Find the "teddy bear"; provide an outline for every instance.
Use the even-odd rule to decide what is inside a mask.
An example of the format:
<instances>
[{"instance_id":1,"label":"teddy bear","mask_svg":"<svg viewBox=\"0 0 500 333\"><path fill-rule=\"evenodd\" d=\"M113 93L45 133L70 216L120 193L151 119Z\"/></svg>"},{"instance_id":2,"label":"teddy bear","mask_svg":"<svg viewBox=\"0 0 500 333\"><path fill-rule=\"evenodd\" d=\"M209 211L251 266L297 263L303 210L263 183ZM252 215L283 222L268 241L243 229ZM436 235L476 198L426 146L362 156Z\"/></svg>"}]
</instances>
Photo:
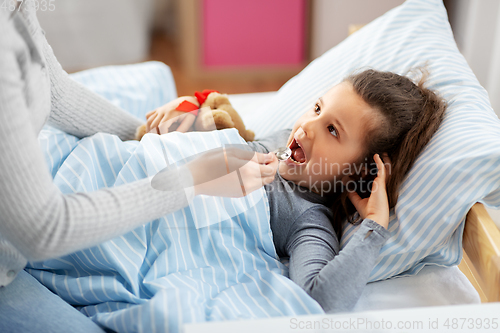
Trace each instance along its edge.
<instances>
[{"instance_id":1,"label":"teddy bear","mask_svg":"<svg viewBox=\"0 0 500 333\"><path fill-rule=\"evenodd\" d=\"M202 92L195 92L195 96L199 103L200 107L187 101L180 103L175 110L181 111L190 112L196 115L196 119L194 123L194 129L197 131L205 131L212 130L214 122L217 130L229 128L236 128L242 138L248 141L253 141L255 136L253 131L246 129L242 119L237 112L232 106L226 94L222 94L214 90L205 90ZM139 126L136 132L136 140L140 141L143 135L146 134L146 124Z\"/></svg>"}]
</instances>

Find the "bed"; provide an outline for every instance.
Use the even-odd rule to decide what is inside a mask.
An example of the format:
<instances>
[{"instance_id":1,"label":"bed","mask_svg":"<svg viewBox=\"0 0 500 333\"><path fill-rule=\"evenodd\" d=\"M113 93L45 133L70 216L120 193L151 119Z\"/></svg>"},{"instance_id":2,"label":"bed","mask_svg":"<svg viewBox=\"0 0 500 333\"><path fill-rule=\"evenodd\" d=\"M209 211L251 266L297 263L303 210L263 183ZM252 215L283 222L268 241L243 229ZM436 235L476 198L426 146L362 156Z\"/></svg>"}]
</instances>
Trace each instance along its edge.
<instances>
[{"instance_id":1,"label":"bed","mask_svg":"<svg viewBox=\"0 0 500 333\"><path fill-rule=\"evenodd\" d=\"M384 246L364 292L353 311L439 305L478 304L483 300L498 301L498 229L494 229L479 203L500 209L500 122L492 110L487 95L456 48L443 4L438 0L410 0L366 26L310 64L277 92L231 96L231 101L258 138L283 128L290 128L296 118L329 88L355 69L366 66L407 74L409 69L426 63L430 74L428 83L448 100L449 107L442 126L418 159L402 185L398 205L391 211L389 229L391 236ZM178 332L188 323L312 315L324 313L321 307L300 288L287 278L287 266L279 260L273 245L265 191L259 190L240 200L198 196L190 206L140 227L129 233L92 248L55 259L28 263L27 270L44 285L106 329L119 332L156 331ZM122 141L114 135L101 133L80 140L47 125L40 134L39 141L54 181L64 194L118 185L154 175L168 164L181 164L191 155L226 144L244 143L234 129L202 133L146 134L142 141ZM176 97L175 83L168 67L155 61L135 65L102 67L74 74L73 78L118 106L138 117ZM340 246L344 246L355 231L355 226L346 225ZM457 268L464 256L463 268L464 274Z\"/></svg>"},{"instance_id":2,"label":"bed","mask_svg":"<svg viewBox=\"0 0 500 333\"><path fill-rule=\"evenodd\" d=\"M30 263L28 271L46 286L104 327L120 332L180 330L181 323L191 323L297 316L306 316L323 313L317 304L286 278L288 268L276 259L270 236L261 230L267 223L265 217L246 218L241 229L228 228L225 218L207 221L194 218L191 225L180 226L183 214L199 215L198 202L172 218L155 221L144 227L93 248L56 259L37 263ZM465 275L456 267L425 266L418 274L369 283L352 311L361 312L377 309L389 309L458 304L479 304L480 297ZM140 168L134 165L136 158L140 159L142 150L140 145L128 159L125 152L129 147L116 151L125 162L121 170L112 158L99 162L102 157L95 157L91 163L77 164L87 152L99 156L111 153L113 145L121 143L113 136L101 134L80 142L53 128L47 127L42 131L40 141L47 148L54 142L50 163L52 170L56 170L54 178L63 191L75 192L97 187L101 168L109 187L114 177L108 163L112 164L116 177L115 184L119 186L121 178L130 179L129 170L138 172ZM233 104L245 114L246 108L273 97L273 93L235 95L230 97ZM263 211L262 193L256 192L249 199L256 203L241 207L239 212L252 208L255 213ZM146 63L134 68L114 68L123 76L127 71L157 69L157 64ZM142 147L155 146L153 140L160 138L155 135L149 135ZM240 248L234 241L248 236L257 237L257 241L247 239ZM179 137L164 141L172 155L172 142L179 141ZM154 168L144 159L144 170L161 170L161 166ZM227 269L231 260L240 261L233 270ZM63 161L58 152L67 150L71 152ZM192 238L193 251L182 251ZM243 214L234 211L230 216L239 221ZM209 246L197 248L193 243L205 241ZM237 253L234 259L222 258L226 253ZM235 140L238 135L234 132L223 135ZM184 262L190 255L195 257L192 265ZM168 233L164 225L179 232ZM215 267L213 274L205 270L210 266ZM175 296L165 297L169 291ZM109 75L112 69L104 69ZM77 172L78 177L69 178ZM245 265L256 265L249 269Z\"/></svg>"},{"instance_id":3,"label":"bed","mask_svg":"<svg viewBox=\"0 0 500 333\"><path fill-rule=\"evenodd\" d=\"M459 266L460 270L464 273L477 291L480 296L482 302L500 302L500 232L498 228L494 223L486 210L482 204L478 203L468 212L463 239L464 256L462 261Z\"/></svg>"}]
</instances>

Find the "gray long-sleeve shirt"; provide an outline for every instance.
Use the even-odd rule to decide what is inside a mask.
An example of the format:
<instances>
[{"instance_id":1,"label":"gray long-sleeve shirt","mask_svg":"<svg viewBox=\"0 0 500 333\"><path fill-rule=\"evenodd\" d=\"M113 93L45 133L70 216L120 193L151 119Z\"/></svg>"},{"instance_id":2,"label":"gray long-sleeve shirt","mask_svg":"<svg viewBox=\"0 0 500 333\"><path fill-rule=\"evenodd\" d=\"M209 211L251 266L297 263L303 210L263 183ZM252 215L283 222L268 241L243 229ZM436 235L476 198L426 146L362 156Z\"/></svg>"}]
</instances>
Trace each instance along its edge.
<instances>
[{"instance_id":1,"label":"gray long-sleeve shirt","mask_svg":"<svg viewBox=\"0 0 500 333\"><path fill-rule=\"evenodd\" d=\"M381 248L389 236L389 232L384 227L369 219L364 219L356 233L341 252L339 242L332 224L331 197L322 196L283 178L278 172L273 182L265 186L269 198L271 227L273 235L273 239L278 255L282 258L289 257L289 274L291 279L299 285L329 313L350 310L355 305L368 281L370 273L374 266ZM282 130L260 141L249 143L255 151L266 153L285 146L291 130Z\"/></svg>"},{"instance_id":2,"label":"gray long-sleeve shirt","mask_svg":"<svg viewBox=\"0 0 500 333\"><path fill-rule=\"evenodd\" d=\"M42 127L46 122L80 138L100 132L115 134L124 140L133 138L136 129L142 122L71 79L57 61L39 25L33 3L29 4L25 0L19 11L11 12L9 6L0 8L0 287L9 284L26 264L27 260L39 260L62 255L97 244L126 232L140 225L186 206L193 195L191 175L186 167L163 174L165 184L170 184L170 191L159 191L152 188L148 178L121 186L103 189L94 192L63 195L53 182L38 142L37 137Z\"/></svg>"}]
</instances>

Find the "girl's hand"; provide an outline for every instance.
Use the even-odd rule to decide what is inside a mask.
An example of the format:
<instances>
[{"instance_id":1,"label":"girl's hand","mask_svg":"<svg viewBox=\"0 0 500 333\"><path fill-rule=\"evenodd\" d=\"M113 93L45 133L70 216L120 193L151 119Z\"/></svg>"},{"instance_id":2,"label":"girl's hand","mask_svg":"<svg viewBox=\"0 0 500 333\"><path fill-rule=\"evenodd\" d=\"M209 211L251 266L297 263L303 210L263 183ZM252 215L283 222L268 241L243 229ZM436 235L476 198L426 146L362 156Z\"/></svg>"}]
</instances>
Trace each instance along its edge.
<instances>
[{"instance_id":1,"label":"girl's hand","mask_svg":"<svg viewBox=\"0 0 500 333\"><path fill-rule=\"evenodd\" d=\"M263 185L271 183L274 179L278 164L278 160L274 153L264 154L232 147L213 149L187 164L192 174L194 183L195 195L203 194L205 195L229 197L242 197L262 187Z\"/></svg>"},{"instance_id":2,"label":"girl's hand","mask_svg":"<svg viewBox=\"0 0 500 333\"><path fill-rule=\"evenodd\" d=\"M377 165L378 171L377 176L373 182L370 197L362 199L355 191L348 191L348 196L358 212L363 219L368 218L378 223L387 229L389 222L389 207L386 186L387 171L384 163L378 154L374 154L374 159Z\"/></svg>"},{"instance_id":3,"label":"girl's hand","mask_svg":"<svg viewBox=\"0 0 500 333\"><path fill-rule=\"evenodd\" d=\"M152 132L163 134L168 133L169 129L174 131L185 132L189 131L194 123L196 117L191 113L176 110L180 103L186 100L198 106L200 106L196 98L192 96L183 96L169 102L161 107L147 113L146 116L147 120L146 125L146 133ZM158 132L156 129L158 126Z\"/></svg>"}]
</instances>

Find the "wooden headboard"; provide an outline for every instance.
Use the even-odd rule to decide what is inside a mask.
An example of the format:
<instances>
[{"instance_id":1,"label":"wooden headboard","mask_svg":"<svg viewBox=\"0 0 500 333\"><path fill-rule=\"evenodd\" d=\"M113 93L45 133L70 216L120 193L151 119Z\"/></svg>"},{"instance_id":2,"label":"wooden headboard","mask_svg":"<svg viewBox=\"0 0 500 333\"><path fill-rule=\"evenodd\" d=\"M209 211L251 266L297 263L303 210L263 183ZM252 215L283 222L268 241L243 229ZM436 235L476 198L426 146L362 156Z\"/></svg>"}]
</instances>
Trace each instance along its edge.
<instances>
[{"instance_id":1,"label":"wooden headboard","mask_svg":"<svg viewBox=\"0 0 500 333\"><path fill-rule=\"evenodd\" d=\"M491 218L482 204L476 203L468 213L466 220L463 238L463 244L464 254L463 259L459 266L460 270L464 273L479 293L482 302L496 302L500 301L500 231Z\"/></svg>"}]
</instances>

